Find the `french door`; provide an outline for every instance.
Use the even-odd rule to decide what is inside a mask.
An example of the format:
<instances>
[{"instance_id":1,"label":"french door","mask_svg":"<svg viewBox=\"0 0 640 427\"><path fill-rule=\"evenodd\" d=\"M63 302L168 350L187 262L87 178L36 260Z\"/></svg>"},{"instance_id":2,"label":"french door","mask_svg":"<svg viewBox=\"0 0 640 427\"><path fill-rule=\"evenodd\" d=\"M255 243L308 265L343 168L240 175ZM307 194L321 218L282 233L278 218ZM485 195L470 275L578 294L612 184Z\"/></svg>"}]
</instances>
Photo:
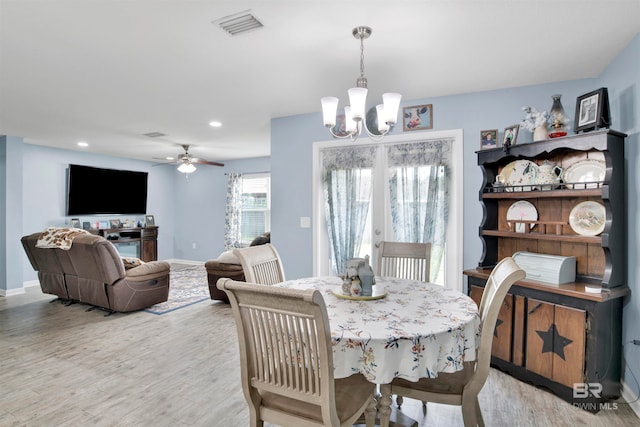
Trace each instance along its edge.
<instances>
[{"instance_id":1,"label":"french door","mask_svg":"<svg viewBox=\"0 0 640 427\"><path fill-rule=\"evenodd\" d=\"M450 150L448 164L447 196L448 202L447 222L444 228L442 265L432 266L431 281L458 290L462 290L462 220L463 216L462 187L462 130L452 130L450 131L416 132L409 134L386 136L382 142L373 142L368 140L352 142L343 140L318 142L314 143L313 154L313 210L315 219L313 223L314 275L318 276L335 274L336 265L332 242L335 236L329 236L327 224L326 193L326 153L342 147L349 147L375 153L371 162L355 162L354 169L358 171L358 179L365 179L368 175L371 180L371 190L367 192L358 191L358 195L353 195L358 206L368 206L363 229L357 257L370 256L375 271L377 259L377 245L381 240L410 241L398 237L399 228L407 227L403 224L399 224L398 213L392 209L392 200L397 205L396 194L392 194L390 182L394 183L398 178L393 166L396 159L390 154L395 146L409 147L413 145L420 150L425 146L436 146L440 143L447 143ZM421 174L429 170L429 166L417 168L402 168L412 174ZM341 158L340 162L349 161Z\"/></svg>"}]
</instances>

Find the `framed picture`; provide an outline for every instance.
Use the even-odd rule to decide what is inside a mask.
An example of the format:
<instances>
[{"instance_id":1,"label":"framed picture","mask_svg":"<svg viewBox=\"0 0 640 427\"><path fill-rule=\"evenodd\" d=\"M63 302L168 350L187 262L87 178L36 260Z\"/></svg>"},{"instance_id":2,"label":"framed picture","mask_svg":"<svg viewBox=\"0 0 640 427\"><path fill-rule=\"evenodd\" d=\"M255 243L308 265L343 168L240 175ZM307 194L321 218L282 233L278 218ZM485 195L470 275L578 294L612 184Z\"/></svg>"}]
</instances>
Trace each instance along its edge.
<instances>
[{"instance_id":1,"label":"framed picture","mask_svg":"<svg viewBox=\"0 0 640 427\"><path fill-rule=\"evenodd\" d=\"M107 221L99 221L99 228L101 229L105 229L109 228L109 222Z\"/></svg>"},{"instance_id":2,"label":"framed picture","mask_svg":"<svg viewBox=\"0 0 640 427\"><path fill-rule=\"evenodd\" d=\"M72 228L80 228L81 226L80 220L77 218L73 218L70 220L70 224Z\"/></svg>"},{"instance_id":3,"label":"framed picture","mask_svg":"<svg viewBox=\"0 0 640 427\"><path fill-rule=\"evenodd\" d=\"M505 128L504 132L503 143L503 147L506 149L512 145L516 144L517 137L519 129L519 124L509 126Z\"/></svg>"},{"instance_id":4,"label":"framed picture","mask_svg":"<svg viewBox=\"0 0 640 427\"><path fill-rule=\"evenodd\" d=\"M155 224L155 222L154 215L146 215L145 219L146 225L147 226L154 226Z\"/></svg>"},{"instance_id":5,"label":"framed picture","mask_svg":"<svg viewBox=\"0 0 640 427\"><path fill-rule=\"evenodd\" d=\"M481 138L480 149L486 149L497 148L499 143L498 138L498 129L494 129L490 130L481 130L480 134Z\"/></svg>"},{"instance_id":6,"label":"framed picture","mask_svg":"<svg viewBox=\"0 0 640 427\"><path fill-rule=\"evenodd\" d=\"M422 105L407 107L403 108L403 131L425 130L433 128L433 111L432 104L425 104L427 105Z\"/></svg>"},{"instance_id":7,"label":"framed picture","mask_svg":"<svg viewBox=\"0 0 640 427\"><path fill-rule=\"evenodd\" d=\"M576 104L575 127L575 133L579 132L593 130L600 128L607 128L610 124L610 113L607 88L601 88L578 97Z\"/></svg>"},{"instance_id":8,"label":"framed picture","mask_svg":"<svg viewBox=\"0 0 640 427\"><path fill-rule=\"evenodd\" d=\"M90 230L91 228L91 223L88 221L84 221L82 224L82 228L85 230Z\"/></svg>"},{"instance_id":9,"label":"framed picture","mask_svg":"<svg viewBox=\"0 0 640 427\"><path fill-rule=\"evenodd\" d=\"M110 228L121 228L121 223L120 219L114 219L109 221L110 225Z\"/></svg>"}]
</instances>

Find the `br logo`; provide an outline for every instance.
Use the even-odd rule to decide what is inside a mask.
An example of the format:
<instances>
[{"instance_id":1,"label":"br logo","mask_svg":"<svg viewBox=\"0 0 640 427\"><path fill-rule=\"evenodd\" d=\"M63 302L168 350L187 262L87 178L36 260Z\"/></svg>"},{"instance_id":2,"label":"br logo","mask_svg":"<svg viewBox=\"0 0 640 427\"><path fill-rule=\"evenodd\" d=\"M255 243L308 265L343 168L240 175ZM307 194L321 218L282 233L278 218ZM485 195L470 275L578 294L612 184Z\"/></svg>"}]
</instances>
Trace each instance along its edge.
<instances>
[{"instance_id":1,"label":"br logo","mask_svg":"<svg viewBox=\"0 0 640 427\"><path fill-rule=\"evenodd\" d=\"M603 388L601 383L573 383L573 398L579 399L582 398L587 398L591 396L597 399L601 398L602 387Z\"/></svg>"}]
</instances>

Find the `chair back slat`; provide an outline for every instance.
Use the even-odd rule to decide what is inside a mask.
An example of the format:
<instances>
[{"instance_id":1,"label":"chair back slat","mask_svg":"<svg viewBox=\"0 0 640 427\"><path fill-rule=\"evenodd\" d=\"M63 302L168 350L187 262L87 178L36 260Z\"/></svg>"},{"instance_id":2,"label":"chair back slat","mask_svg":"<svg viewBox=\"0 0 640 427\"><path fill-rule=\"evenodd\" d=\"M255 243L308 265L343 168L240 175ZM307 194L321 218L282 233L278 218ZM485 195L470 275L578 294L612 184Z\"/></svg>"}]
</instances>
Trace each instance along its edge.
<instances>
[{"instance_id":1,"label":"chair back slat","mask_svg":"<svg viewBox=\"0 0 640 427\"><path fill-rule=\"evenodd\" d=\"M389 242L381 242L379 246L377 270L377 275L382 276L402 278L417 280L425 282L429 282L430 251L431 247L430 243Z\"/></svg>"}]
</instances>

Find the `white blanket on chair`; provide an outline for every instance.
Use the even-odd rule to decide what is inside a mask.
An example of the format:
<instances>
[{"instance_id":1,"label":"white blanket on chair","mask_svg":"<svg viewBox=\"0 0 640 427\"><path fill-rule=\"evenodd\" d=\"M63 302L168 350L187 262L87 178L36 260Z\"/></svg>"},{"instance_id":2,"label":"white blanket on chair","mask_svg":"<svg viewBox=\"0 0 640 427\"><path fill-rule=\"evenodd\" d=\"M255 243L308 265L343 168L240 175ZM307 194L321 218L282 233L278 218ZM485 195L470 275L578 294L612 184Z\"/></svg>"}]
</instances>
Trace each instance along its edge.
<instances>
[{"instance_id":1,"label":"white blanket on chair","mask_svg":"<svg viewBox=\"0 0 640 427\"><path fill-rule=\"evenodd\" d=\"M69 228L49 227L41 234L36 244L36 247L41 248L57 248L65 250L69 250L71 247L73 239L79 235L90 234L88 231L76 228Z\"/></svg>"}]
</instances>

